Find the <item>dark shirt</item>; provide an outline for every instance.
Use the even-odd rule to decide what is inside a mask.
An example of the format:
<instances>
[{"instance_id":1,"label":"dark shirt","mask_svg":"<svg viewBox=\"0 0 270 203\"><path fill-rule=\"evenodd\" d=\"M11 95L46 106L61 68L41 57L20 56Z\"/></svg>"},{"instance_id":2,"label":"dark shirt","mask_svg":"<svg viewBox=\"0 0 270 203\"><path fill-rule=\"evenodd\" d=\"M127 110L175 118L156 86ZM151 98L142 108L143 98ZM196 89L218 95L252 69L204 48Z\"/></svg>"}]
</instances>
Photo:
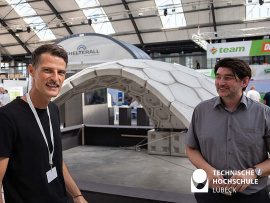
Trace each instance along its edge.
<instances>
[{"instance_id":1,"label":"dark shirt","mask_svg":"<svg viewBox=\"0 0 270 203\"><path fill-rule=\"evenodd\" d=\"M196 67L198 69L200 69L200 65L199 62L197 62Z\"/></svg>"},{"instance_id":2,"label":"dark shirt","mask_svg":"<svg viewBox=\"0 0 270 203\"><path fill-rule=\"evenodd\" d=\"M264 100L266 101L266 105L270 107L270 92L266 93L263 99Z\"/></svg>"},{"instance_id":3,"label":"dark shirt","mask_svg":"<svg viewBox=\"0 0 270 203\"><path fill-rule=\"evenodd\" d=\"M57 106L51 102L49 104L50 113L54 136L54 151L53 162L56 167L58 177L48 184L46 172L50 170L48 150L45 142L33 113L27 103L21 99L18 98L0 109L0 157L8 157L9 159L8 166L3 181L4 194L6 203L66 203L68 200L62 170L62 152L59 114ZM45 132L49 144L50 152L52 149L49 127L49 121L47 111L46 109L36 109Z\"/></svg>"}]
</instances>

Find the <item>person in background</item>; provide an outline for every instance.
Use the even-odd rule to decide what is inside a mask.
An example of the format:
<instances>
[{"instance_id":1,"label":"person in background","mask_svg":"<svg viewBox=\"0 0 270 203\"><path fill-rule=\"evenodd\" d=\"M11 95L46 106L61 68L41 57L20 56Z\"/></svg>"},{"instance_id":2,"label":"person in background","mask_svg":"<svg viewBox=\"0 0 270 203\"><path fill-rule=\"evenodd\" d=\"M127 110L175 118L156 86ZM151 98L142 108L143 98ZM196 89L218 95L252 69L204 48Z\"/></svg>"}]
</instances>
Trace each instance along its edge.
<instances>
[{"instance_id":1,"label":"person in background","mask_svg":"<svg viewBox=\"0 0 270 203\"><path fill-rule=\"evenodd\" d=\"M57 96L61 88L65 78L68 55L64 49L56 45L50 44L39 46L32 54L32 64L29 64L28 69L29 73L33 79L31 91L21 98L17 98L0 109L0 189L3 183L5 203L67 203L68 199L67 190L75 203L87 203L71 176L63 159L62 152L59 111L57 105L51 102L51 98ZM2 196L0 196L0 203L3 203Z\"/></svg>"},{"instance_id":2,"label":"person in background","mask_svg":"<svg viewBox=\"0 0 270 203\"><path fill-rule=\"evenodd\" d=\"M247 97L243 96L243 92L248 85L251 77L251 70L249 66L245 61L234 58L224 58L215 65L215 84L218 96L202 102L195 107L190 125L185 139L186 151L188 158L197 168L205 171L207 175L208 181L210 187L207 193L195 193L195 197L198 203L237 203L241 202L248 203L270 203L268 188L267 187L268 175L270 175L270 160L267 155L270 151L270 108ZM200 182L196 188L201 189L206 186ZM231 171L239 171L236 173Z\"/></svg>"},{"instance_id":3,"label":"person in background","mask_svg":"<svg viewBox=\"0 0 270 203\"><path fill-rule=\"evenodd\" d=\"M127 98L127 105L130 106L132 99L133 98L129 98L128 100Z\"/></svg>"},{"instance_id":4,"label":"person in background","mask_svg":"<svg viewBox=\"0 0 270 203\"><path fill-rule=\"evenodd\" d=\"M130 99L128 99L124 101L123 105L128 105L131 104L127 101Z\"/></svg>"},{"instance_id":5,"label":"person in background","mask_svg":"<svg viewBox=\"0 0 270 203\"><path fill-rule=\"evenodd\" d=\"M135 118L136 118L137 110L137 109L140 104L136 101L135 100L133 97L132 102L130 105L130 109L131 107L132 109L131 113L132 111L132 117Z\"/></svg>"},{"instance_id":6,"label":"person in background","mask_svg":"<svg viewBox=\"0 0 270 203\"><path fill-rule=\"evenodd\" d=\"M247 93L247 97L248 97L256 101L260 102L260 97L261 99L259 92L258 93L255 89L255 86L253 85L251 85L250 89Z\"/></svg>"},{"instance_id":7,"label":"person in background","mask_svg":"<svg viewBox=\"0 0 270 203\"><path fill-rule=\"evenodd\" d=\"M200 69L200 64L196 59L196 69Z\"/></svg>"},{"instance_id":8,"label":"person in background","mask_svg":"<svg viewBox=\"0 0 270 203\"><path fill-rule=\"evenodd\" d=\"M263 103L268 106L270 107L270 92L267 92L264 97L263 99Z\"/></svg>"},{"instance_id":9,"label":"person in background","mask_svg":"<svg viewBox=\"0 0 270 203\"><path fill-rule=\"evenodd\" d=\"M9 103L10 101L10 96L8 92L8 90L4 90L5 92L3 99L3 105L5 105Z\"/></svg>"},{"instance_id":10,"label":"person in background","mask_svg":"<svg viewBox=\"0 0 270 203\"><path fill-rule=\"evenodd\" d=\"M1 86L0 89L0 107L4 106L4 94L5 92L3 88Z\"/></svg>"}]
</instances>

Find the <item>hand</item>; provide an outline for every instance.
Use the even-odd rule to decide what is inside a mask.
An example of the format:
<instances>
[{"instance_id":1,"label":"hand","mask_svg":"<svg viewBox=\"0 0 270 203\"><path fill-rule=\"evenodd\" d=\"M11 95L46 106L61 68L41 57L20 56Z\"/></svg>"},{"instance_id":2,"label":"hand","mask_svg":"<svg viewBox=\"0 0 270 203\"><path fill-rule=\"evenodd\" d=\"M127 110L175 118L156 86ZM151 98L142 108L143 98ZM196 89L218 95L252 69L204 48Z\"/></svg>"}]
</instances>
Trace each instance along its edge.
<instances>
[{"instance_id":1,"label":"hand","mask_svg":"<svg viewBox=\"0 0 270 203\"><path fill-rule=\"evenodd\" d=\"M228 183L226 186L226 187L231 188L235 188L236 192L243 192L246 188L247 187L257 178L257 176L252 168L248 168L248 169L241 171L241 172L234 175L229 179L235 181L230 181L233 183ZM241 183L241 179L242 181L244 183Z\"/></svg>"},{"instance_id":2,"label":"hand","mask_svg":"<svg viewBox=\"0 0 270 203\"><path fill-rule=\"evenodd\" d=\"M80 197L73 198L74 203L88 203L84 198L83 196L78 196Z\"/></svg>"},{"instance_id":3,"label":"hand","mask_svg":"<svg viewBox=\"0 0 270 203\"><path fill-rule=\"evenodd\" d=\"M219 172L219 171L212 167L212 168L206 171L208 177L209 183L210 188L214 189L219 188L225 188L224 178L223 177ZM215 181L216 181L216 183L212 182Z\"/></svg>"}]
</instances>

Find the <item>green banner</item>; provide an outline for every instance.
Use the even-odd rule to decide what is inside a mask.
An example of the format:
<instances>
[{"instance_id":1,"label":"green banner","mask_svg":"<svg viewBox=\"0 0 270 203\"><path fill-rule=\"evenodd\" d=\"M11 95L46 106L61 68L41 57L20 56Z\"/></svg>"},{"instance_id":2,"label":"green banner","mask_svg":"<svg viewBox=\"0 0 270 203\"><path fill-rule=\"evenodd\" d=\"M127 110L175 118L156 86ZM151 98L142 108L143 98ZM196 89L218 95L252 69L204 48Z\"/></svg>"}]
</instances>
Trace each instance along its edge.
<instances>
[{"instance_id":1,"label":"green banner","mask_svg":"<svg viewBox=\"0 0 270 203\"><path fill-rule=\"evenodd\" d=\"M230 42L226 43L208 44L207 46L207 58L219 58L232 57L253 56L257 56L270 55L270 39L266 40L247 41L237 42Z\"/></svg>"},{"instance_id":2,"label":"green banner","mask_svg":"<svg viewBox=\"0 0 270 203\"><path fill-rule=\"evenodd\" d=\"M265 74L266 73L270 72L270 68L266 69L264 69Z\"/></svg>"},{"instance_id":3,"label":"green banner","mask_svg":"<svg viewBox=\"0 0 270 203\"><path fill-rule=\"evenodd\" d=\"M251 56L266 55L270 55L270 39L268 40L260 40L252 41L252 42L249 55Z\"/></svg>"},{"instance_id":4,"label":"green banner","mask_svg":"<svg viewBox=\"0 0 270 203\"><path fill-rule=\"evenodd\" d=\"M213 70L212 68L211 77L214 78L215 78L214 68Z\"/></svg>"}]
</instances>

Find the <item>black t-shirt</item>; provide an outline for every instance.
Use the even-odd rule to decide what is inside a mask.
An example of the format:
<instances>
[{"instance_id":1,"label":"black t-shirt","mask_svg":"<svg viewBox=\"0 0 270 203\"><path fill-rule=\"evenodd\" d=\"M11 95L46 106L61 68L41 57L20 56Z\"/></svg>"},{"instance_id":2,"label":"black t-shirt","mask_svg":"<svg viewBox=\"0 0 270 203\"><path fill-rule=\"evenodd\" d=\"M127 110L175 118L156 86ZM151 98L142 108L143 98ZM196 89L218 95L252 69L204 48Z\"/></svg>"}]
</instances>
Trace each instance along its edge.
<instances>
[{"instance_id":1,"label":"black t-shirt","mask_svg":"<svg viewBox=\"0 0 270 203\"><path fill-rule=\"evenodd\" d=\"M62 170L62 151L60 127L59 114L58 108L54 103L50 102L49 107L53 130L54 136L54 146L53 167L56 166L57 173L58 177L48 184L46 172L50 171L48 149L33 113L27 103L21 99L18 98L0 109L0 157L9 157L9 162L3 181L4 194L6 203L66 203L68 200ZM49 120L46 109L36 109L40 119L49 144L50 151L52 151L52 147L50 135Z\"/></svg>"},{"instance_id":2,"label":"black t-shirt","mask_svg":"<svg viewBox=\"0 0 270 203\"><path fill-rule=\"evenodd\" d=\"M266 105L270 107L270 92L266 93L263 99L264 100L266 101Z\"/></svg>"}]
</instances>

